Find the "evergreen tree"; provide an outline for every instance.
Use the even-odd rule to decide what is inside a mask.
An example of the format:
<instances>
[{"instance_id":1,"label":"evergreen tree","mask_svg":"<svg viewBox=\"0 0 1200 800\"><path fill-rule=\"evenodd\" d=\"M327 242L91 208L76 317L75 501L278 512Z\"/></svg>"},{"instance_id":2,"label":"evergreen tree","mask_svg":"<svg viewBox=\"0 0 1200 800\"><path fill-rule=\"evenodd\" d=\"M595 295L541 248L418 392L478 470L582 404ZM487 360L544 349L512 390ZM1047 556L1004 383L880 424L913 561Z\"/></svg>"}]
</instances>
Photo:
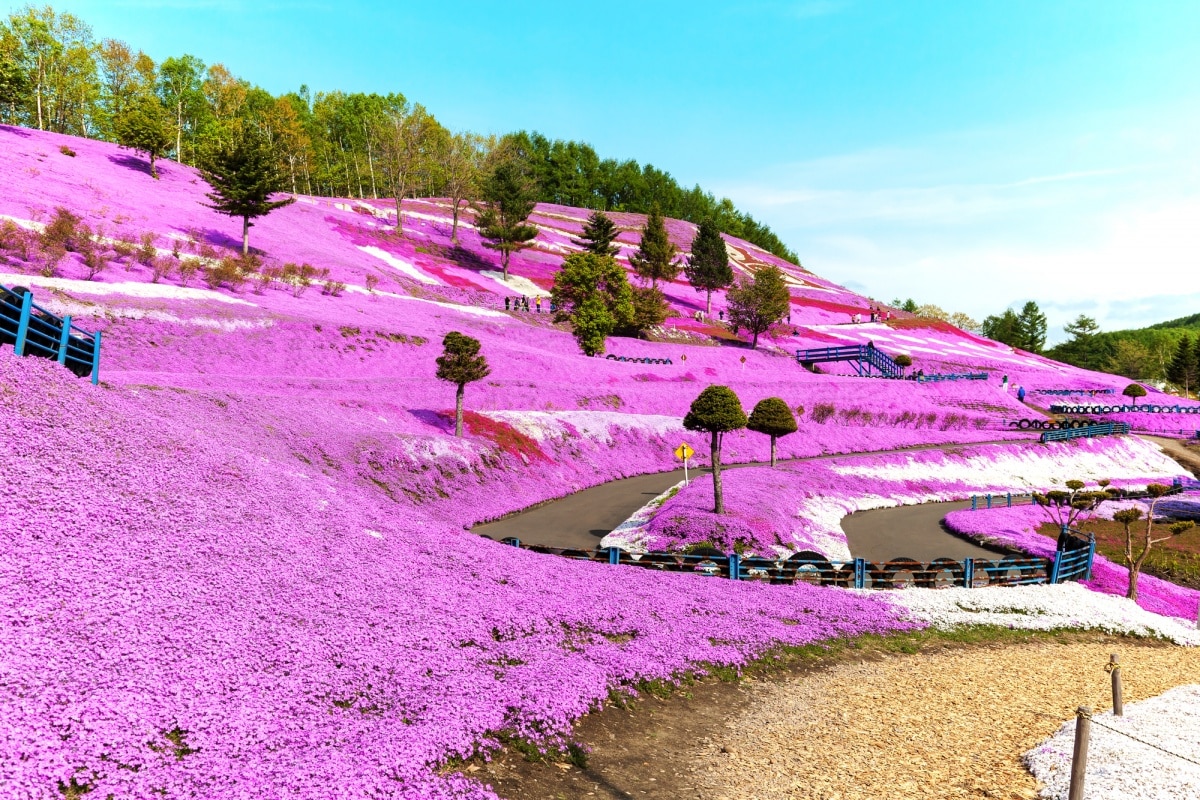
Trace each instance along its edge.
<instances>
[{"instance_id":1,"label":"evergreen tree","mask_svg":"<svg viewBox=\"0 0 1200 800\"><path fill-rule=\"evenodd\" d=\"M718 227L709 219L700 223L697 234L691 245L691 256L686 262L684 269L690 283L695 290L706 292L706 313L711 314L711 300L712 292L729 286L733 283L733 274L729 261L727 249Z\"/></svg>"},{"instance_id":2,"label":"evergreen tree","mask_svg":"<svg viewBox=\"0 0 1200 800\"><path fill-rule=\"evenodd\" d=\"M630 263L636 273L652 287L656 288L660 280L670 282L676 278L681 266L674 261L676 250L666 231L663 217L657 205L651 208L644 226L638 251L630 257Z\"/></svg>"},{"instance_id":3,"label":"evergreen tree","mask_svg":"<svg viewBox=\"0 0 1200 800\"><path fill-rule=\"evenodd\" d=\"M1087 369L1099 370L1103 368L1114 354L1110 343L1099 336L1100 329L1093 318L1080 314L1074 321L1064 326L1064 330L1071 338L1048 351L1047 355L1064 362Z\"/></svg>"},{"instance_id":4,"label":"evergreen tree","mask_svg":"<svg viewBox=\"0 0 1200 800\"><path fill-rule=\"evenodd\" d=\"M1003 314L998 316L993 315L986 317L981 326L981 333L986 337L1013 347L1022 347L1019 327L1019 321L1015 312L1010 309L1006 309Z\"/></svg>"},{"instance_id":5,"label":"evergreen tree","mask_svg":"<svg viewBox=\"0 0 1200 800\"><path fill-rule=\"evenodd\" d=\"M1017 318L1017 333L1021 343L1017 346L1031 353L1040 353L1044 346L1047 333L1047 319L1034 301L1028 301L1023 307Z\"/></svg>"},{"instance_id":6,"label":"evergreen tree","mask_svg":"<svg viewBox=\"0 0 1200 800\"><path fill-rule=\"evenodd\" d=\"M583 247L585 251L601 255L616 256L620 250L613 243L619 232L616 226L603 211L597 210L592 212L585 224L580 238L572 241L577 245Z\"/></svg>"},{"instance_id":7,"label":"evergreen tree","mask_svg":"<svg viewBox=\"0 0 1200 800\"><path fill-rule=\"evenodd\" d=\"M243 257L249 254L248 238L251 220L268 214L272 211L295 202L293 197L273 202L271 195L284 191L284 180L269 144L252 127L237 138L233 146L219 150L208 168L200 171L214 191L205 195L213 202L209 207L226 216L243 218Z\"/></svg>"},{"instance_id":8,"label":"evergreen tree","mask_svg":"<svg viewBox=\"0 0 1200 800\"><path fill-rule=\"evenodd\" d=\"M443 339L443 354L436 359L437 369L436 378L456 384L455 437L461 437L463 433L463 402L466 384L480 380L491 373L485 357L479 354L482 345L478 340L455 331L451 331Z\"/></svg>"},{"instance_id":9,"label":"evergreen tree","mask_svg":"<svg viewBox=\"0 0 1200 800\"><path fill-rule=\"evenodd\" d=\"M477 226L485 246L500 252L504 280L508 281L508 265L512 254L528 246L537 234L537 229L525 223L536 206L536 187L515 160L504 160L485 178L482 194L484 202L483 207L477 218Z\"/></svg>"},{"instance_id":10,"label":"evergreen tree","mask_svg":"<svg viewBox=\"0 0 1200 800\"><path fill-rule=\"evenodd\" d=\"M632 322L628 329L629 335L639 335L654 326L661 325L665 320L669 312L669 307L665 297L661 290L653 287L631 287L634 313Z\"/></svg>"},{"instance_id":11,"label":"evergreen tree","mask_svg":"<svg viewBox=\"0 0 1200 800\"><path fill-rule=\"evenodd\" d=\"M570 322L575 337L584 353L589 356L604 352L606 338L620 328L631 325L634 320L633 294L624 269L610 256L584 252L568 256L555 277L550 296L557 308L555 322Z\"/></svg>"},{"instance_id":12,"label":"evergreen tree","mask_svg":"<svg viewBox=\"0 0 1200 800\"><path fill-rule=\"evenodd\" d=\"M721 447L724 433L746 427L748 422L738 397L729 387L718 385L712 385L705 389L692 403L683 421L684 429L710 433L710 446L714 491L714 513L720 514L725 513L721 477Z\"/></svg>"},{"instance_id":13,"label":"evergreen tree","mask_svg":"<svg viewBox=\"0 0 1200 800\"><path fill-rule=\"evenodd\" d=\"M759 269L752 278L744 278L728 291L728 318L735 329L746 328L753 336L752 347L756 348L759 335L788 314L790 307L790 295L782 271L771 264Z\"/></svg>"},{"instance_id":14,"label":"evergreen tree","mask_svg":"<svg viewBox=\"0 0 1200 800\"><path fill-rule=\"evenodd\" d=\"M1197 349L1193 347L1193 341L1185 334L1179 341L1174 355L1167 368L1167 379L1187 396L1196 387L1197 371ZM1200 349L1200 337L1197 337L1196 344Z\"/></svg>"},{"instance_id":15,"label":"evergreen tree","mask_svg":"<svg viewBox=\"0 0 1200 800\"><path fill-rule=\"evenodd\" d=\"M795 417L785 401L777 397L769 397L758 402L750 414L747 425L749 430L770 436L770 464L773 469L776 465L776 446L777 438L797 431L798 427Z\"/></svg>"},{"instance_id":16,"label":"evergreen tree","mask_svg":"<svg viewBox=\"0 0 1200 800\"><path fill-rule=\"evenodd\" d=\"M150 174L153 178L158 179L155 161L167 151L171 144L171 137L168 120L160 104L153 98L139 98L116 119L115 132L119 144L123 147L146 154L149 161Z\"/></svg>"}]
</instances>

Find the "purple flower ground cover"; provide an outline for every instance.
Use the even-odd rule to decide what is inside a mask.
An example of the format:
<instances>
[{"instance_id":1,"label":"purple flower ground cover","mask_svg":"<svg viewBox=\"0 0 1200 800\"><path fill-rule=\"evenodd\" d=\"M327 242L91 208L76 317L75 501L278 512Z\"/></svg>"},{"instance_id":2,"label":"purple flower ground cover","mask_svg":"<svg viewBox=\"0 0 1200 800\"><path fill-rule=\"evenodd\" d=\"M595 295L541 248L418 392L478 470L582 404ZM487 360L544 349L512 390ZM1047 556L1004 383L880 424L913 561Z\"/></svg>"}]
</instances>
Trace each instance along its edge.
<instances>
[{"instance_id":1,"label":"purple flower ground cover","mask_svg":"<svg viewBox=\"0 0 1200 800\"><path fill-rule=\"evenodd\" d=\"M569 332L542 315L503 313L503 296L548 286L587 211L540 205L538 246L513 257L514 286L498 282L496 254L482 248L466 214L459 248L451 247L448 204L437 200L405 201L405 238L390 234L388 202L303 198L256 223L250 242L271 263L311 263L347 286L343 293L210 289L172 274L155 284L147 267L118 261L88 282L77 255L69 254L44 278L45 265L14 250L0 252L0 283L31 285L40 304L105 334L100 387L92 387L49 362L0 352L0 463L5 494L0 514L0 783L16 797L51 797L73 783L100 797L422 797L491 796L487 789L438 768L516 735L552 744L608 693L709 663L740 664L778 643L798 644L908 627L882 602L833 590L749 585L549 559L464 534L463 527L610 479L675 467L670 451L683 439L704 455L704 442L678 425L691 400L710 382L732 385L747 408L771 395L803 408L799 432L781 441L781 457L877 450L917 444L1031 438L1004 425L1026 411L995 383L921 385L806 372L789 355L808 336L819 342L868 327L834 324L869 300L735 239L728 239L740 274L776 262L792 277L795 332L776 329L759 351L723 345L613 339L609 349L628 356L671 357L674 365L637 365L582 357ZM34 228L64 205L110 237L154 234L161 254L192 234L221 251L237 246L237 224L202 207L204 185L192 169L167 162L155 182L110 144L0 127L0 215ZM910 347L925 367L1007 370L1049 385L1100 386L1104 379L952 330L896 328L888 348ZM451 329L479 338L493 374L467 389L467 408L481 414L471 437L450 437L444 413L453 406L453 388L433 379L441 338ZM689 318L704 298L679 280L667 287L677 332L714 330ZM730 462L766 459L767 438L742 432L725 440ZM639 215L616 215L624 245L636 244ZM685 249L695 228L668 220L671 237ZM831 494L849 478L831 471L824 479Z\"/></svg>"},{"instance_id":2,"label":"purple flower ground cover","mask_svg":"<svg viewBox=\"0 0 1200 800\"><path fill-rule=\"evenodd\" d=\"M1052 557L1056 548L1053 540L1036 532L1036 528L1049 520L1044 509L1033 505L978 511L956 511L946 516L946 525L959 534L1016 548L1035 556ZM1200 592L1144 574L1139 579L1138 605L1151 612L1193 621L1197 619L1200 602ZM1093 580L1086 584L1090 589L1123 597L1128 587L1128 570L1098 554L1094 559Z\"/></svg>"}]
</instances>

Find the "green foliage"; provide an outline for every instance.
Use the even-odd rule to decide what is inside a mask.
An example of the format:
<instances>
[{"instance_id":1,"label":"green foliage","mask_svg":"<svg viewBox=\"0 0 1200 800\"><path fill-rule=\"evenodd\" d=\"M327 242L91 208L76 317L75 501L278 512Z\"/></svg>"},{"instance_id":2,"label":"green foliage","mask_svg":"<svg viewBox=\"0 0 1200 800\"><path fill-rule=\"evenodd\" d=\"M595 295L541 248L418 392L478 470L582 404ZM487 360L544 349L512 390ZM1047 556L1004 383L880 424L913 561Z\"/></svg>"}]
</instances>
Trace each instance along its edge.
<instances>
[{"instance_id":1,"label":"green foliage","mask_svg":"<svg viewBox=\"0 0 1200 800\"><path fill-rule=\"evenodd\" d=\"M537 203L536 186L516 160L503 160L484 180L482 195L484 204L477 220L477 227L485 246L500 252L504 280L507 281L509 260L512 254L526 247L537 236L537 229L525 223Z\"/></svg>"},{"instance_id":2,"label":"green foliage","mask_svg":"<svg viewBox=\"0 0 1200 800\"><path fill-rule=\"evenodd\" d=\"M1172 358L1166 370L1166 376L1169 381L1185 393L1189 393L1196 388L1198 375L1200 371L1200 335L1196 338L1194 347L1192 338L1184 334L1179 340Z\"/></svg>"},{"instance_id":3,"label":"green foliage","mask_svg":"<svg viewBox=\"0 0 1200 800\"><path fill-rule=\"evenodd\" d=\"M455 436L461 437L463 433L463 398L466 384L480 380L490 374L490 369L484 356L480 354L481 345L478 340L455 331L451 331L443 338L443 352L436 360L437 368L436 375L438 379L456 384Z\"/></svg>"},{"instance_id":4,"label":"green foliage","mask_svg":"<svg viewBox=\"0 0 1200 800\"><path fill-rule=\"evenodd\" d=\"M626 331L632 335L638 335L655 326L661 325L665 320L669 312L669 306L665 297L661 290L653 287L632 287L633 321Z\"/></svg>"},{"instance_id":5,"label":"green foliage","mask_svg":"<svg viewBox=\"0 0 1200 800\"><path fill-rule=\"evenodd\" d=\"M608 216L602 211L597 210L592 212L585 224L580 238L573 240L575 244L583 247L585 251L600 255L616 256L620 249L612 244L619 232L616 226Z\"/></svg>"},{"instance_id":6,"label":"green foliage","mask_svg":"<svg viewBox=\"0 0 1200 800\"><path fill-rule=\"evenodd\" d=\"M900 367L905 368L910 367L913 363L913 359L908 354L898 354L893 359Z\"/></svg>"},{"instance_id":7,"label":"green foliage","mask_svg":"<svg viewBox=\"0 0 1200 800\"><path fill-rule=\"evenodd\" d=\"M121 146L145 154L149 161L151 176L157 180L158 175L155 163L171 146L171 138L169 124L161 106L155 98L141 98L116 120L115 133L117 140Z\"/></svg>"},{"instance_id":8,"label":"green foliage","mask_svg":"<svg viewBox=\"0 0 1200 800\"><path fill-rule=\"evenodd\" d=\"M747 427L748 421L738 397L728 386L712 385L703 390L699 396L693 401L683 421L684 429L714 433L723 433Z\"/></svg>"},{"instance_id":9,"label":"green foliage","mask_svg":"<svg viewBox=\"0 0 1200 800\"><path fill-rule=\"evenodd\" d=\"M1145 388L1139 384L1135 383L1131 383L1124 388L1122 392L1123 395L1132 399L1135 404L1137 398L1146 396L1147 392Z\"/></svg>"},{"instance_id":10,"label":"green foliage","mask_svg":"<svg viewBox=\"0 0 1200 800\"><path fill-rule=\"evenodd\" d=\"M788 314L790 307L790 296L782 271L771 264L759 269L752 279L743 279L733 288L728 291L728 319L735 329L746 328L753 336L752 346L756 347L759 335Z\"/></svg>"},{"instance_id":11,"label":"green foliage","mask_svg":"<svg viewBox=\"0 0 1200 800\"><path fill-rule=\"evenodd\" d=\"M981 333L985 336L999 342L1034 353L1040 353L1045 344L1047 332L1047 320L1034 301L1028 301L1019 314L1007 308L1002 315L986 317L980 327Z\"/></svg>"},{"instance_id":12,"label":"green foliage","mask_svg":"<svg viewBox=\"0 0 1200 800\"><path fill-rule=\"evenodd\" d=\"M272 195L283 191L283 179L269 145L261 135L252 129L239 136L232 146L218 151L208 167L200 171L214 191L205 195L214 202L207 206L223 215L243 218L243 256L249 254L248 238L251 219L255 219L294 202L294 197L278 201L271 200Z\"/></svg>"},{"instance_id":13,"label":"green foliage","mask_svg":"<svg viewBox=\"0 0 1200 800\"><path fill-rule=\"evenodd\" d=\"M797 431L798 427L795 417L785 401L777 397L768 397L758 402L748 417L747 429L769 436L771 445L771 467L776 466L776 441L778 437L785 436Z\"/></svg>"},{"instance_id":14,"label":"green foliage","mask_svg":"<svg viewBox=\"0 0 1200 800\"><path fill-rule=\"evenodd\" d=\"M1006 309L1000 316L992 315L985 318L981 325L981 333L986 337L1013 347L1019 347L1021 341L1018 329L1019 324L1016 313L1010 309Z\"/></svg>"},{"instance_id":15,"label":"green foliage","mask_svg":"<svg viewBox=\"0 0 1200 800\"><path fill-rule=\"evenodd\" d=\"M718 227L712 219L706 219L700 223L691 247L691 256L686 260L684 271L690 283L695 289L706 293L706 312L711 314L711 292L730 286L733 282L733 273L729 263L728 253Z\"/></svg>"},{"instance_id":16,"label":"green foliage","mask_svg":"<svg viewBox=\"0 0 1200 800\"><path fill-rule=\"evenodd\" d=\"M667 234L662 215L656 203L651 209L644 226L638 251L630 257L630 263L636 273L653 288L657 288L659 280L670 282L679 274L680 265L675 261L676 249Z\"/></svg>"},{"instance_id":17,"label":"green foliage","mask_svg":"<svg viewBox=\"0 0 1200 800\"><path fill-rule=\"evenodd\" d=\"M1058 360L1086 369L1101 370L1105 368L1108 362L1115 354L1114 349L1106 342L1097 338L1101 330L1093 318L1080 314L1073 322L1064 326L1064 330L1071 338L1048 351L1047 355Z\"/></svg>"},{"instance_id":18,"label":"green foliage","mask_svg":"<svg viewBox=\"0 0 1200 800\"><path fill-rule=\"evenodd\" d=\"M559 322L569 322L583 352L590 356L604 352L606 338L619 329L632 325L635 320L634 296L623 268L610 256L585 252L570 255L564 260L563 267L555 276L551 297L557 308L555 320Z\"/></svg>"}]
</instances>

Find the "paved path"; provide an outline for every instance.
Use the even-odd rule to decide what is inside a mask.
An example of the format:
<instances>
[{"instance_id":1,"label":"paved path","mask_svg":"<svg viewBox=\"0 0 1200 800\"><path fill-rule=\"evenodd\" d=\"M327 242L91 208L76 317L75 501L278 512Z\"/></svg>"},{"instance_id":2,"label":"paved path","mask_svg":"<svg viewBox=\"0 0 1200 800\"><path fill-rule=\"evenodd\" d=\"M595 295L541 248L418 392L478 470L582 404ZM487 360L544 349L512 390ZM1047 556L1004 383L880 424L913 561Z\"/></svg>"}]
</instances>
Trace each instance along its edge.
<instances>
[{"instance_id":1,"label":"paved path","mask_svg":"<svg viewBox=\"0 0 1200 800\"><path fill-rule=\"evenodd\" d=\"M524 542L555 547L590 549L597 547L601 539L646 503L683 479L683 470L648 474L605 483L496 521L475 526L472 531L496 539L515 537ZM900 552L888 553L883 559L902 555L925 561L939 557L993 557L996 551L986 550L957 537L940 528L941 516L954 508L941 503L914 507L919 512L901 516L902 522L885 522L881 512L869 512L854 515L847 531L852 553L870 560L882 558L874 554L890 551L899 529L905 530L906 541ZM898 450L816 456L783 463L850 458L889 453L1015 443L1023 440L999 440L967 444L930 445ZM708 469L692 469L691 476L706 473ZM724 467L730 469L759 464L743 464ZM896 513L907 509L879 510Z\"/></svg>"},{"instance_id":2,"label":"paved path","mask_svg":"<svg viewBox=\"0 0 1200 800\"><path fill-rule=\"evenodd\" d=\"M903 556L925 562L942 556L959 560L966 558L996 558L1012 551L986 548L951 533L942 527L943 517L952 511L970 507L969 501L932 503L857 512L841 519L841 527L846 534L851 553L856 557L877 563Z\"/></svg>"}]
</instances>

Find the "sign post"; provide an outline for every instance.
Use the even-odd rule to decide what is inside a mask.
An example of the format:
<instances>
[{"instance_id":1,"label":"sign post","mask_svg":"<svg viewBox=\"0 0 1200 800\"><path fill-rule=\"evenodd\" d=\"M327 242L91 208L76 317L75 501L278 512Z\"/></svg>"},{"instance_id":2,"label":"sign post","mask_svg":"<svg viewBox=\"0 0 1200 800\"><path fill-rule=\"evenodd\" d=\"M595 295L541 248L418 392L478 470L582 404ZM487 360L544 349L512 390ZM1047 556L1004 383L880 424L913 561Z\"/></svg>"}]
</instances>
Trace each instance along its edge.
<instances>
[{"instance_id":1,"label":"sign post","mask_svg":"<svg viewBox=\"0 0 1200 800\"><path fill-rule=\"evenodd\" d=\"M694 450L686 442L680 444L674 451L674 455L683 461L685 474L685 486L689 484L688 477L688 459L694 455Z\"/></svg>"}]
</instances>

